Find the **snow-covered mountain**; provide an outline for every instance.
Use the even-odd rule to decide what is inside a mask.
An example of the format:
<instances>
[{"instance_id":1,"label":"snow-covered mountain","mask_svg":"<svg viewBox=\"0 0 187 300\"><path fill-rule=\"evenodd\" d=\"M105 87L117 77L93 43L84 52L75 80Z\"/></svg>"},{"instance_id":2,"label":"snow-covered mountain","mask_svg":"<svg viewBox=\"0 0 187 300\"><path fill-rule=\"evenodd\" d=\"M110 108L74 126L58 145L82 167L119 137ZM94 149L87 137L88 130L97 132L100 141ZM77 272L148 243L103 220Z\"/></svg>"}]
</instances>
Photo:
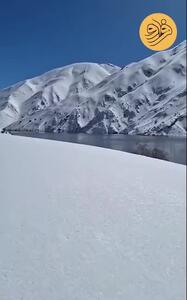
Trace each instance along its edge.
<instances>
[{"instance_id":1,"label":"snow-covered mountain","mask_svg":"<svg viewBox=\"0 0 187 300\"><path fill-rule=\"evenodd\" d=\"M158 53L140 62L134 63L122 68L108 64L83 63L75 64L54 70L32 79L27 80L5 89L0 92L0 127L9 130L26 130L58 132L111 133L158 135L185 135L186 131L186 42L183 42L173 49Z\"/></svg>"}]
</instances>

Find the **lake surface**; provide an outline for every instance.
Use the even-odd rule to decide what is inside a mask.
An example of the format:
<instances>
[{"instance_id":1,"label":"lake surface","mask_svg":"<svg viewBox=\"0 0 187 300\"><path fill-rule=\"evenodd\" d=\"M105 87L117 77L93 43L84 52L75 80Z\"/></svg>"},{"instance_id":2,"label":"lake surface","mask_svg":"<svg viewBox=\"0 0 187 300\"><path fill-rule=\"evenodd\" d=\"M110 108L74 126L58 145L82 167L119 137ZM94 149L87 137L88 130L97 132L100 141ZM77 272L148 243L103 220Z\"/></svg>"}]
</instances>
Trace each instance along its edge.
<instances>
[{"instance_id":1,"label":"lake surface","mask_svg":"<svg viewBox=\"0 0 187 300\"><path fill-rule=\"evenodd\" d=\"M161 159L178 163L182 164L186 164L186 138L178 137L152 136L130 136L118 134L110 135L90 135L81 133L77 134L59 133L42 133L20 132L10 132L15 135L26 136L36 138L41 138L82 144L97 146L132 153L138 154Z\"/></svg>"}]
</instances>

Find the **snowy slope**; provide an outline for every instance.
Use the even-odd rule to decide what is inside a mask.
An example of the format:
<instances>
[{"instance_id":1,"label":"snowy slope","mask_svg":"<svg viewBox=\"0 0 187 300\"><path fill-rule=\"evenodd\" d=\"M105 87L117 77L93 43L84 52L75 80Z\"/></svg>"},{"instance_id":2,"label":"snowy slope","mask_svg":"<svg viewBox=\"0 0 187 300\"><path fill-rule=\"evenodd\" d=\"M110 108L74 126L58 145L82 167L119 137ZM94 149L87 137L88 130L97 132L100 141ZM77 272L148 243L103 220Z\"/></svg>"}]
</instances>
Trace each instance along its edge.
<instances>
[{"instance_id":1,"label":"snowy slope","mask_svg":"<svg viewBox=\"0 0 187 300\"><path fill-rule=\"evenodd\" d=\"M81 63L79 64L75 64L53 70L35 78L26 80L0 92L0 127L2 128L20 118L21 115L33 115L37 112L56 105L65 99L86 90L91 87L92 87L120 68L110 65L102 65L91 63ZM75 106L80 101L75 98L75 102L70 103L70 106Z\"/></svg>"},{"instance_id":2,"label":"snowy slope","mask_svg":"<svg viewBox=\"0 0 187 300\"><path fill-rule=\"evenodd\" d=\"M33 79L24 82L15 87L0 92L0 127L5 127L9 130L35 130L53 132L65 132L108 133L143 134L152 135L152 134L171 135L185 135L186 131L186 42L183 42L173 49L158 53L142 61L134 63L122 68L111 65L87 64L76 64L52 71Z\"/></svg>"},{"instance_id":3,"label":"snowy slope","mask_svg":"<svg viewBox=\"0 0 187 300\"><path fill-rule=\"evenodd\" d=\"M185 167L180 165L120 152L94 147L43 140L0 135L0 286L0 300L7 300L151 300L185 300Z\"/></svg>"}]
</instances>

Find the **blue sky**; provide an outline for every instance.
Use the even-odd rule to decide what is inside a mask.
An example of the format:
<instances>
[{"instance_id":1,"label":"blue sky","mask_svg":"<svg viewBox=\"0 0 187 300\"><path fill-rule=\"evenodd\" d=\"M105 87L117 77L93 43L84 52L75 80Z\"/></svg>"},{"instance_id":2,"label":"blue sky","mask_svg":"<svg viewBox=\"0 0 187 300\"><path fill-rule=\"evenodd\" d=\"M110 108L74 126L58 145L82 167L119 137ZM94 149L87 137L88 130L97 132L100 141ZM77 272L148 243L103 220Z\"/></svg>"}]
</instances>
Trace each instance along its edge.
<instances>
[{"instance_id":1,"label":"blue sky","mask_svg":"<svg viewBox=\"0 0 187 300\"><path fill-rule=\"evenodd\" d=\"M178 27L178 36L176 44L184 40L186 35L185 28L185 0L44 0L29 0L2 0L0 4L0 88L2 88L27 78L35 76L54 68L76 62L86 61L93 62L109 62L118 65L123 65L143 58L154 53L146 48L140 43L138 32L140 23L146 15L156 12L162 12L168 14L173 17Z\"/></svg>"}]
</instances>

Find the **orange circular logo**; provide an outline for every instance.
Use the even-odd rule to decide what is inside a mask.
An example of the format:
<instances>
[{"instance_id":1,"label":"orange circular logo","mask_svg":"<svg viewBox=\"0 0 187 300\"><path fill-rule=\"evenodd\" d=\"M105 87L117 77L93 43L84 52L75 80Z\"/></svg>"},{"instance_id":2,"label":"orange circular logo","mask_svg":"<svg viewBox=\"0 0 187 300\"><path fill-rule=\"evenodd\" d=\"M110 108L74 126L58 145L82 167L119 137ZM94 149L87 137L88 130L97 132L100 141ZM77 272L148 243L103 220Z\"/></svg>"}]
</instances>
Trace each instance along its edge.
<instances>
[{"instance_id":1,"label":"orange circular logo","mask_svg":"<svg viewBox=\"0 0 187 300\"><path fill-rule=\"evenodd\" d=\"M165 14L161 13L155 13L146 17L143 21L140 26L139 35L140 33L140 38L144 45L148 48L155 51L160 51L165 50L171 47L174 43L176 39L177 35L177 27L173 19L169 16Z\"/></svg>"}]
</instances>

